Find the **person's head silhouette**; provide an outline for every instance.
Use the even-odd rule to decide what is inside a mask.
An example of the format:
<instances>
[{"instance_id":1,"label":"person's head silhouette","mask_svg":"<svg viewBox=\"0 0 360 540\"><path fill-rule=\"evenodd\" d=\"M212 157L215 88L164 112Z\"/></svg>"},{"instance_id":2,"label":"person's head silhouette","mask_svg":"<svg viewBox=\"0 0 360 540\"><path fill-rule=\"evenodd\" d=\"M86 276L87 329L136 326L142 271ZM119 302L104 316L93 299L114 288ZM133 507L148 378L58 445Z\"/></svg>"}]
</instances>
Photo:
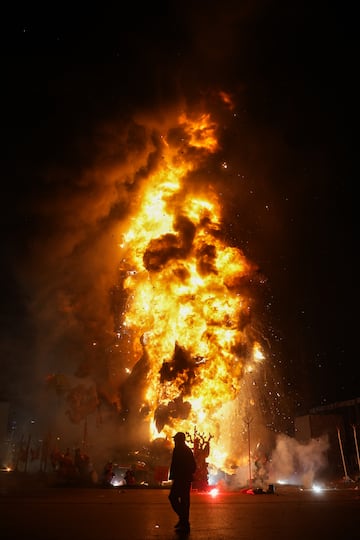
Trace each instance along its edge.
<instances>
[{"instance_id":1,"label":"person's head silhouette","mask_svg":"<svg viewBox=\"0 0 360 540\"><path fill-rule=\"evenodd\" d=\"M173 438L176 445L177 444L185 444L185 442L186 438L185 433L181 432L177 432Z\"/></svg>"}]
</instances>

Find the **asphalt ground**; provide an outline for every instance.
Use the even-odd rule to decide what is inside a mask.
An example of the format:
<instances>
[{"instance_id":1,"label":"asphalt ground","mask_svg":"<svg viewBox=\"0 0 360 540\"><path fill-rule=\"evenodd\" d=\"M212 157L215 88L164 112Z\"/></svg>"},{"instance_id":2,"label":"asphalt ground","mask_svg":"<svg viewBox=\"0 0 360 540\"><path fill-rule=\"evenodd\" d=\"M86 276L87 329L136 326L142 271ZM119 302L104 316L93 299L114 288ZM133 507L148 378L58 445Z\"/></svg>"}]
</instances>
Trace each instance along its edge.
<instances>
[{"instance_id":1,"label":"asphalt ground","mask_svg":"<svg viewBox=\"0 0 360 540\"><path fill-rule=\"evenodd\" d=\"M360 540L360 491L358 487L348 486L316 492L291 486L274 486L274 493L251 494L244 491L232 492L220 492L216 497L204 492L192 491L190 515L191 530L188 535L179 534L173 529L177 519L170 506L168 499L169 489L77 487L55 487L28 485L24 488L5 485L0 483L0 540L24 539L32 540L177 540L186 538L192 540Z\"/></svg>"}]
</instances>

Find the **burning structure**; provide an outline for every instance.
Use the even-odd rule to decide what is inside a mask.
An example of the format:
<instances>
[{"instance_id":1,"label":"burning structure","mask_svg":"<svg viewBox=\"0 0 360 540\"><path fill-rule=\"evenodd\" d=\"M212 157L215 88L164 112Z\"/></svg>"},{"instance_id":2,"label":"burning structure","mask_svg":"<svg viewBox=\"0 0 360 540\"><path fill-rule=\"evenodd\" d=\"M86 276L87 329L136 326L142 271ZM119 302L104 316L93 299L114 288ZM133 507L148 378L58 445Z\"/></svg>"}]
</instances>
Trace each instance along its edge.
<instances>
[{"instance_id":1,"label":"burning structure","mask_svg":"<svg viewBox=\"0 0 360 540\"><path fill-rule=\"evenodd\" d=\"M200 432L212 434L213 442L209 460L220 467L227 467L229 445L234 444L227 422L245 405L250 406L254 396L243 396L241 391L246 374L254 371L264 356L253 313L251 291L256 281L256 268L238 248L227 245L221 223L221 208L217 195L209 183L199 191L195 176L201 173L204 160L218 149L216 137L216 125L209 114L190 116L182 114L174 127L156 141L161 147L161 163L147 178L134 201L130 217L121 229L119 280L112 292L115 330L124 355L124 374L117 397L118 408L128 415L142 434L146 430L150 439L161 437L170 438L175 430L192 431L195 425Z\"/></svg>"}]
</instances>

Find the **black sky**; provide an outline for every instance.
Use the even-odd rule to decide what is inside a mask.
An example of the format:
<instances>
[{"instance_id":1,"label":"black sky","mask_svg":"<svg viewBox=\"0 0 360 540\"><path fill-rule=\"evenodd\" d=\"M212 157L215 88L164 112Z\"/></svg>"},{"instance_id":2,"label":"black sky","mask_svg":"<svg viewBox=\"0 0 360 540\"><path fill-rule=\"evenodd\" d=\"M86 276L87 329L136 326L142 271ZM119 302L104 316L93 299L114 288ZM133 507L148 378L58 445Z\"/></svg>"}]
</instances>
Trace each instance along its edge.
<instances>
[{"instance_id":1,"label":"black sky","mask_svg":"<svg viewBox=\"0 0 360 540\"><path fill-rule=\"evenodd\" d=\"M56 347L38 356L38 343L49 330L33 320L33 310L47 311L53 298L49 279L52 266L67 260L53 247L63 236L70 237L67 215L96 202L96 185L81 186L78 180L87 171L123 158L114 147L122 132L116 126L128 124L136 113L165 110L181 98L194 103L221 89L234 95L238 120L227 127L223 157L243 172L243 180L229 176L229 184L222 186L230 239L258 264L267 278L269 327L268 331L274 355L271 362L282 367L286 387L292 396L295 414L305 412L310 407L359 397L359 379L357 367L357 300L355 220L356 195L354 127L356 80L354 14L342 5L323 2L263 2L160 2L146 6L103 6L67 8L61 3L48 10L22 7L7 12L3 18L1 55L2 63L2 143L3 147L1 231L1 362L0 399L22 399L30 385L37 384L43 358L56 368ZM66 208L64 222L59 208ZM58 324L55 316L46 323Z\"/></svg>"}]
</instances>

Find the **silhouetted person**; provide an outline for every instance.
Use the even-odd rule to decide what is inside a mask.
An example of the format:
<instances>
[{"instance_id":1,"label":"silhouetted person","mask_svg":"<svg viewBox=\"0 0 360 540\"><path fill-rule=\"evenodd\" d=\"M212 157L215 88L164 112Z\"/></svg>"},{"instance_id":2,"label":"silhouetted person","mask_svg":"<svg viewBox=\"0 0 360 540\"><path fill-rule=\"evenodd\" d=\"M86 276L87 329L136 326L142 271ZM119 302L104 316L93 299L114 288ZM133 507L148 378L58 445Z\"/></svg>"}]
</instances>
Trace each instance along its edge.
<instances>
[{"instance_id":1,"label":"silhouetted person","mask_svg":"<svg viewBox=\"0 0 360 540\"><path fill-rule=\"evenodd\" d=\"M192 479L196 469L196 464L192 450L187 445L185 441L185 433L179 432L173 437L175 446L173 450L169 475L169 479L172 480L172 484L169 495L169 500L173 509L180 519L174 528L181 532L190 532L189 516L190 504L190 495Z\"/></svg>"},{"instance_id":2,"label":"silhouetted person","mask_svg":"<svg viewBox=\"0 0 360 540\"><path fill-rule=\"evenodd\" d=\"M134 469L133 467L126 471L124 478L126 482L126 485L131 486L135 485L136 483L136 481Z\"/></svg>"}]
</instances>

